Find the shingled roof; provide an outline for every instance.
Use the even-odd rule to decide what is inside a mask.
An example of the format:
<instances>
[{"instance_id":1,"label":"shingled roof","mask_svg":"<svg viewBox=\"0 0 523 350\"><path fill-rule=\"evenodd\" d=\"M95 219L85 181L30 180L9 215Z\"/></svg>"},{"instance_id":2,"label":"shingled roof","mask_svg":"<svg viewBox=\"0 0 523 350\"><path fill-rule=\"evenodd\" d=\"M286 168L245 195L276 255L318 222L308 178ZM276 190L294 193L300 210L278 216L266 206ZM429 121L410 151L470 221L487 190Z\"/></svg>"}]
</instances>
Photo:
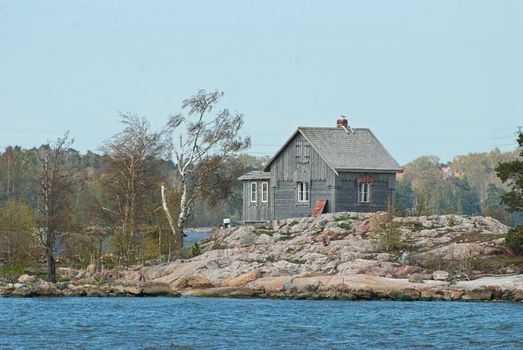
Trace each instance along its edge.
<instances>
[{"instance_id":1,"label":"shingled roof","mask_svg":"<svg viewBox=\"0 0 523 350\"><path fill-rule=\"evenodd\" d=\"M246 174L245 174L238 178L238 180L265 180L270 179L271 175L270 172L256 171L252 171Z\"/></svg>"},{"instance_id":2,"label":"shingled roof","mask_svg":"<svg viewBox=\"0 0 523 350\"><path fill-rule=\"evenodd\" d=\"M343 128L318 128L300 127L296 131L280 150L274 156L265 167L264 171L269 171L271 164L293 139L300 132L322 158L335 172L348 170L365 171L386 171L401 172L402 168L400 166L388 152L369 129L363 128L352 129L355 133L347 133Z\"/></svg>"}]
</instances>

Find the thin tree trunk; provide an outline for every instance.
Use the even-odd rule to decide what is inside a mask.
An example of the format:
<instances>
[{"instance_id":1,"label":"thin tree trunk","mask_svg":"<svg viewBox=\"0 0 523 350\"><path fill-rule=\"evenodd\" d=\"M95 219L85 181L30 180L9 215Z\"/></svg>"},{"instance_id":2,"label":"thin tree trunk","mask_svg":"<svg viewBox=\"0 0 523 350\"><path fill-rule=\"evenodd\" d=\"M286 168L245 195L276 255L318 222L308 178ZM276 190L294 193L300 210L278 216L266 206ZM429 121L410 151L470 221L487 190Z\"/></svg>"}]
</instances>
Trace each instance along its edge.
<instances>
[{"instance_id":1,"label":"thin tree trunk","mask_svg":"<svg viewBox=\"0 0 523 350\"><path fill-rule=\"evenodd\" d=\"M49 282L56 283L56 264L54 256L50 248L46 248L47 271L47 281Z\"/></svg>"},{"instance_id":2,"label":"thin tree trunk","mask_svg":"<svg viewBox=\"0 0 523 350\"><path fill-rule=\"evenodd\" d=\"M185 221L184 216L187 211L186 205L187 197L187 188L184 186L180 203L180 214L177 222L175 222L169 210L167 203L167 195L165 185L162 184L161 190L162 196L162 207L168 222L171 229L172 235L174 239L174 252L180 252L183 247L183 226ZM169 261L170 259L171 250L171 245L169 242Z\"/></svg>"}]
</instances>

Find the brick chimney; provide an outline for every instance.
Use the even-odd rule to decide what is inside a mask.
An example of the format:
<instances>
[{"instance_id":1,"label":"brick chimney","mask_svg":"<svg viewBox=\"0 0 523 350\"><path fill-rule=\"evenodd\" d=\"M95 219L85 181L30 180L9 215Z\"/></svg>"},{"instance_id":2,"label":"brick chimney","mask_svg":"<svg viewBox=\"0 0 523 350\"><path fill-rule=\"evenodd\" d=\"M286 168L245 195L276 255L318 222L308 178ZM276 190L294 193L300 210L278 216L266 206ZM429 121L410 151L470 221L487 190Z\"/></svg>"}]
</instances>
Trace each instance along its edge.
<instances>
[{"instance_id":1,"label":"brick chimney","mask_svg":"<svg viewBox=\"0 0 523 350\"><path fill-rule=\"evenodd\" d=\"M337 128L342 128L347 129L348 127L348 120L346 118L342 117L341 119L338 119L336 124Z\"/></svg>"}]
</instances>

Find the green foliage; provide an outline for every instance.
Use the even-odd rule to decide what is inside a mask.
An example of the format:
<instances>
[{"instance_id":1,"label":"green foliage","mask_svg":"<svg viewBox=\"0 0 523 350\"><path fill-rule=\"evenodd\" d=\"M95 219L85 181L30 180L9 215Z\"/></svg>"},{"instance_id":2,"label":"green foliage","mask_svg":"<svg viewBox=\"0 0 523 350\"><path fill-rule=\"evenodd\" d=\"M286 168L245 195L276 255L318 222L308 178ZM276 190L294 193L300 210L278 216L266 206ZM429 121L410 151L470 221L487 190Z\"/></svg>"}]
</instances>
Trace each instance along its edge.
<instances>
[{"instance_id":1,"label":"green foliage","mask_svg":"<svg viewBox=\"0 0 523 350\"><path fill-rule=\"evenodd\" d=\"M35 216L33 212L27 204L12 199L7 201L0 206L0 258L9 263L27 261L35 261L41 252L39 245L39 241L36 234Z\"/></svg>"},{"instance_id":2,"label":"green foliage","mask_svg":"<svg viewBox=\"0 0 523 350\"><path fill-rule=\"evenodd\" d=\"M306 262L306 260L300 259L288 259L287 261L294 264L301 265L305 264Z\"/></svg>"},{"instance_id":3,"label":"green foliage","mask_svg":"<svg viewBox=\"0 0 523 350\"><path fill-rule=\"evenodd\" d=\"M254 233L258 235L265 234L272 237L275 231L266 226L260 226L262 227L257 227L253 230L253 234Z\"/></svg>"},{"instance_id":4,"label":"green foliage","mask_svg":"<svg viewBox=\"0 0 523 350\"><path fill-rule=\"evenodd\" d=\"M183 248L182 253L182 258L187 259L200 255L201 253L200 247L198 243L196 243L194 244ZM214 248L213 246L213 249L225 249L223 248Z\"/></svg>"},{"instance_id":5,"label":"green foliage","mask_svg":"<svg viewBox=\"0 0 523 350\"><path fill-rule=\"evenodd\" d=\"M373 223L376 228L374 233L371 239L373 246L380 251L391 252L399 252L400 249L403 243L399 229L400 225L392 220L395 218L389 214L382 216L377 216L373 218Z\"/></svg>"},{"instance_id":6,"label":"green foliage","mask_svg":"<svg viewBox=\"0 0 523 350\"><path fill-rule=\"evenodd\" d=\"M397 182L396 195L396 206L397 210L401 213L407 213L412 212L415 205L415 193L412 187L412 181L406 180L407 179L402 179Z\"/></svg>"},{"instance_id":7,"label":"green foliage","mask_svg":"<svg viewBox=\"0 0 523 350\"><path fill-rule=\"evenodd\" d=\"M337 225L338 227L346 230L350 230L351 228L352 227L350 222L338 222Z\"/></svg>"},{"instance_id":8,"label":"green foliage","mask_svg":"<svg viewBox=\"0 0 523 350\"><path fill-rule=\"evenodd\" d=\"M403 215L420 215L443 214L474 215L486 214L492 216L506 224L510 224L510 217L503 207L499 207L499 198L505 187L494 171L499 162L512 162L517 156L515 152L503 153L497 150L487 153L473 153L462 156L456 156L451 163L442 164L437 157L421 157L404 166L404 172L397 180L395 203L399 213Z\"/></svg>"},{"instance_id":9,"label":"green foliage","mask_svg":"<svg viewBox=\"0 0 523 350\"><path fill-rule=\"evenodd\" d=\"M513 265L516 260L508 260L504 258L495 257L484 258L481 256L471 256L461 259L443 259L442 257L432 254L428 254L423 261L419 261L420 265L430 271L443 270L448 272L452 279L473 279L479 277L482 273L491 274L499 274L503 269Z\"/></svg>"},{"instance_id":10,"label":"green foliage","mask_svg":"<svg viewBox=\"0 0 523 350\"><path fill-rule=\"evenodd\" d=\"M508 247L512 249L514 253L521 255L523 255L523 226L520 225L513 229L509 230L509 231L506 236L505 242Z\"/></svg>"},{"instance_id":11,"label":"green foliage","mask_svg":"<svg viewBox=\"0 0 523 350\"><path fill-rule=\"evenodd\" d=\"M453 226L454 226L459 223L458 222L456 216L454 214L448 215L447 218L448 225L452 227Z\"/></svg>"},{"instance_id":12,"label":"green foliage","mask_svg":"<svg viewBox=\"0 0 523 350\"><path fill-rule=\"evenodd\" d=\"M284 241L293 240L291 239L295 238L289 235L281 235L279 239L279 241Z\"/></svg>"},{"instance_id":13,"label":"green foliage","mask_svg":"<svg viewBox=\"0 0 523 350\"><path fill-rule=\"evenodd\" d=\"M455 241L460 242L468 243L471 242L485 242L490 241L501 238L505 238L507 234L501 233L491 233L471 232L466 232L461 234L457 237Z\"/></svg>"},{"instance_id":14,"label":"green foliage","mask_svg":"<svg viewBox=\"0 0 523 350\"><path fill-rule=\"evenodd\" d=\"M22 263L10 263L12 264L7 264L3 266L0 266L0 278L3 278L12 283L17 282L17 278L28 271L29 265Z\"/></svg>"},{"instance_id":15,"label":"green foliage","mask_svg":"<svg viewBox=\"0 0 523 350\"><path fill-rule=\"evenodd\" d=\"M512 213L523 211L523 134L520 133L517 141L521 149L520 158L515 160L501 163L496 167L496 172L501 181L505 182L509 187L509 191L501 196L501 202L507 206L507 210Z\"/></svg>"}]
</instances>

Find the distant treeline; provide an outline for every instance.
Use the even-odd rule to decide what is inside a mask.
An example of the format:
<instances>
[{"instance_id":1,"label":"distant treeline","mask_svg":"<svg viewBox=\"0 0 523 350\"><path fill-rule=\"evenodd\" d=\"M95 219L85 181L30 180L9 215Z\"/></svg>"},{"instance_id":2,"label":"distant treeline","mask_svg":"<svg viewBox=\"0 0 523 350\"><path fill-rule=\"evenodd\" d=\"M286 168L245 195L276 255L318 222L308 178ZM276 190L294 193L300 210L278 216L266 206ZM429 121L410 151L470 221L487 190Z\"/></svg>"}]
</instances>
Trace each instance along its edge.
<instances>
[{"instance_id":1,"label":"distant treeline","mask_svg":"<svg viewBox=\"0 0 523 350\"><path fill-rule=\"evenodd\" d=\"M65 153L65 166L71 170L70 175L74 185L72 205L73 219L77 224L84 226L93 224L90 208L94 199L99 198L104 189L104 181L110 174L111 158L107 155L90 152L82 153L70 147ZM38 155L46 146L36 148L26 149L16 146L6 148L4 152L0 153L0 207L7 201L12 200L25 203L33 210L37 210L38 206L40 187L34 176L38 173ZM219 205L208 206L207 200L198 200L195 206L195 214L191 219L188 227L206 227L219 225L224 218L231 218L238 224L241 220L242 197L239 186L228 195L226 201L220 201ZM226 161L223 170L225 177L236 179L246 172L260 169L267 161L269 157L258 157L244 154L239 156L232 157ZM172 160L156 159L155 174L148 193L153 209L161 205L159 183L168 183L176 170ZM159 211L158 216L165 215Z\"/></svg>"},{"instance_id":2,"label":"distant treeline","mask_svg":"<svg viewBox=\"0 0 523 350\"><path fill-rule=\"evenodd\" d=\"M500 197L508 189L497 176L495 170L499 163L517 159L517 151L509 152L502 152L497 149L487 153L471 153L467 155L456 156L452 162L442 164L437 157L431 156L420 157L404 166L404 172L398 176L396 203L396 210L401 215L459 214L491 216L508 225L514 226L521 221L521 216L510 214L500 202Z\"/></svg>"},{"instance_id":3,"label":"distant treeline","mask_svg":"<svg viewBox=\"0 0 523 350\"><path fill-rule=\"evenodd\" d=\"M503 152L495 150L488 153L474 153L455 157L451 163L441 163L435 155L421 157L405 165L403 173L398 175L396 202L396 210L399 215L457 214L491 216L509 225L512 225L512 217L500 203L500 197L507 189L498 178L494 170L499 163L517 159L517 152ZM38 155L45 147L26 149L17 146L7 148L0 155L0 205L9 200L15 200L26 204L33 209L38 208L39 186L34 177L38 170ZM103 179L108 176L109 156L89 151L83 154L71 147L66 152L66 165L72 170L71 177L74 181L74 194L72 204L74 221L83 226L93 224L88 208L93 199L98 197L103 190ZM239 183L225 201L220 201L219 206L209 206L205 200L199 200L195 205L195 214L191 219L189 227L215 226L220 224L223 218L232 218L234 222L241 222L242 198ZM236 178L249 171L261 169L269 157L257 157L245 154L228 160L223 170L227 177ZM171 160L157 159L156 180L150 190L151 207L161 205L157 184L167 182L174 173L175 167Z\"/></svg>"},{"instance_id":4,"label":"distant treeline","mask_svg":"<svg viewBox=\"0 0 523 350\"><path fill-rule=\"evenodd\" d=\"M419 158L404 166L404 172L398 175L396 202L394 209L398 215L458 214L491 216L508 225L515 225L519 219L507 212L500 203L500 197L507 189L498 179L494 170L499 163L517 158L517 152L502 152L495 150L488 153L476 153L456 157L452 162L443 164L436 157L428 156ZM118 222L111 228L111 213L118 211L118 169L112 156L92 152L82 153L70 147L64 153L64 165L69 171L70 186L67 215L59 220L66 221L67 232L61 236L58 255L79 260L77 264L84 265L95 255L101 256L105 252L113 250L102 246L109 242L115 247L124 248L118 240ZM38 179L40 155L49 145L25 150L19 147L8 147L0 155L0 240L2 244L0 251L0 259L11 261L22 260L38 256L39 244L31 233L40 226L38 211L42 208L41 184ZM134 258L149 259L167 254L170 234L168 223L161 208L160 185L171 183L176 170L175 164L167 157L147 160L142 179L143 185L137 195L136 218L139 229L133 239ZM216 226L222 223L223 218L231 218L234 224L241 222L242 202L240 183L225 197L216 202L212 196L203 196L194 203L194 213L188 227ZM221 169L222 177L234 180L248 171L261 169L268 159L244 154L228 158Z\"/></svg>"},{"instance_id":5,"label":"distant treeline","mask_svg":"<svg viewBox=\"0 0 523 350\"><path fill-rule=\"evenodd\" d=\"M114 156L92 152L82 153L72 148L65 150L62 165L68 171L69 185L66 214L60 217L62 233L55 249L58 256L67 258L69 264L83 266L91 260L107 252L124 250L119 233L121 223L112 216L118 217L121 206L118 201L127 194L121 192ZM0 262L32 261L37 258L43 262L43 255L38 237L34 232L42 225L40 212L43 207L39 174L41 170L41 154L50 147L46 145L38 148L26 149L19 147L7 147L0 155ZM148 159L139 181L143 183L136 197L135 221L138 229L133 240L134 257L146 260L167 255L172 235L163 210L160 189L161 184L170 185L177 169L172 161L164 158ZM212 195L198 198L194 205L194 214L188 223L189 227L217 226L226 218L231 218L234 223L241 222L242 195L237 185L225 199L220 199L218 203L213 202ZM244 173L261 168L267 159L245 154L231 157L223 162L222 177L235 180Z\"/></svg>"}]
</instances>

